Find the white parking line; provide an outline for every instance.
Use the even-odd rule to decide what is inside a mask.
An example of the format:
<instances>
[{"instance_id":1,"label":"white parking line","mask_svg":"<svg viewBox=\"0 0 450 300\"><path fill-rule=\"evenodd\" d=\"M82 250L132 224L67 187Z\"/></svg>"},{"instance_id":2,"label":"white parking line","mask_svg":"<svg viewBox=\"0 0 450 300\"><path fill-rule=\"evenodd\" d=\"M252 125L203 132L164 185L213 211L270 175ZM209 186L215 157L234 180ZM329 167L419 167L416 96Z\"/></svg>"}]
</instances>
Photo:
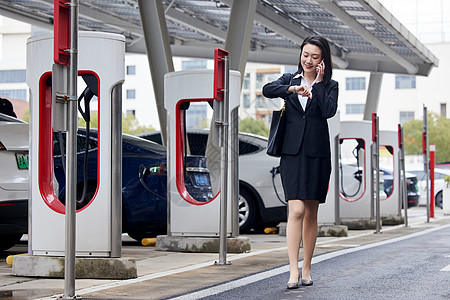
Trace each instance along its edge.
<instances>
[{"instance_id":1,"label":"white parking line","mask_svg":"<svg viewBox=\"0 0 450 300\"><path fill-rule=\"evenodd\" d=\"M450 265L447 266L440 270L441 271L450 271Z\"/></svg>"}]
</instances>

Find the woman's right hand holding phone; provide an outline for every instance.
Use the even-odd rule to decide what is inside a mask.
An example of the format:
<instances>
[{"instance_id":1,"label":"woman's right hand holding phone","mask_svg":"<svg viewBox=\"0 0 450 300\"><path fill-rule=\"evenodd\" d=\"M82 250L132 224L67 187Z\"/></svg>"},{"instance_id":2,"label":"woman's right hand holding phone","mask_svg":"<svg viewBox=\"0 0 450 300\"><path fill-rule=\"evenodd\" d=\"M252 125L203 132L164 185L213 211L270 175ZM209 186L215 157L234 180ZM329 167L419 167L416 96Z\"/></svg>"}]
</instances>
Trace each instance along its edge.
<instances>
[{"instance_id":1,"label":"woman's right hand holding phone","mask_svg":"<svg viewBox=\"0 0 450 300\"><path fill-rule=\"evenodd\" d=\"M325 64L323 60L316 66L316 77L315 81L317 82L321 82L323 79L325 67Z\"/></svg>"}]
</instances>

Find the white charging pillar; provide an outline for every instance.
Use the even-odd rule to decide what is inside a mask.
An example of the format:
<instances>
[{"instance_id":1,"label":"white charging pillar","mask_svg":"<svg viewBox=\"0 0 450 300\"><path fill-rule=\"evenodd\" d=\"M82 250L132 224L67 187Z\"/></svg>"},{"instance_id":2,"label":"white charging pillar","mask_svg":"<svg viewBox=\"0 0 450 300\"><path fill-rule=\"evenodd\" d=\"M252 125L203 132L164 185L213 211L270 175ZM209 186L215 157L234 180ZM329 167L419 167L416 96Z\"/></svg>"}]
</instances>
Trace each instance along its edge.
<instances>
[{"instance_id":1,"label":"white charging pillar","mask_svg":"<svg viewBox=\"0 0 450 300\"><path fill-rule=\"evenodd\" d=\"M79 32L78 74L96 76L98 90L97 109L99 117L98 132L98 168L96 193L86 206L76 212L76 256L121 257L121 225L122 221L121 204L121 176L122 172L121 107L122 84L124 80L125 39L122 35L96 32ZM29 255L64 256L65 250L65 207L55 192L53 184L53 122L58 121L52 118L52 95L53 34L32 37L27 40L27 83L30 89L30 174Z\"/></svg>"},{"instance_id":2,"label":"white charging pillar","mask_svg":"<svg viewBox=\"0 0 450 300\"><path fill-rule=\"evenodd\" d=\"M341 121L340 143L343 145L348 142L356 145L356 141L359 140L359 149L351 153L349 152L345 153L345 149L341 146L340 183L339 182L341 202L340 200L340 217L347 220L356 219L371 219L371 205L372 201L371 188L371 158L372 130L372 122L368 121ZM359 154L359 162L360 182L354 178L354 173L357 169L355 165L346 164L346 158L348 154L353 155ZM352 196L345 195L346 192ZM353 187L358 184L357 188Z\"/></svg>"},{"instance_id":3,"label":"white charging pillar","mask_svg":"<svg viewBox=\"0 0 450 300\"><path fill-rule=\"evenodd\" d=\"M340 113L338 110L333 118L328 119L328 123L330 138L331 159L332 171L329 182L329 186L328 191L326 198L326 202L320 206L318 213L318 224L336 224L336 218L340 218L336 214L340 215L338 210L339 206L339 190L336 192L337 181L339 180L338 172L337 174L336 169L338 170L339 157L338 159L339 145L338 141L341 129L340 128Z\"/></svg>"},{"instance_id":4,"label":"white charging pillar","mask_svg":"<svg viewBox=\"0 0 450 300\"><path fill-rule=\"evenodd\" d=\"M380 197L380 208L382 217L394 217L398 215L399 200L400 178L398 178L398 170L400 163L398 153L399 153L398 138L398 132L394 131L379 131L380 144L380 148L384 151L388 151L390 153L383 156L383 153L380 153L380 165L383 167L387 167L392 173L392 190L386 191L384 195ZM388 158L384 157L388 155Z\"/></svg>"},{"instance_id":5,"label":"white charging pillar","mask_svg":"<svg viewBox=\"0 0 450 300\"><path fill-rule=\"evenodd\" d=\"M187 70L169 73L164 76L164 104L168 114L167 147L168 155L168 184L167 188L168 208L168 226L167 235L172 236L219 236L220 201L218 196L207 202L199 202L191 197L184 186L184 166L182 162L184 156L183 147L184 140L182 126L180 120L181 104L187 102L205 102L213 99L214 70ZM229 120L231 120L231 113L238 108L240 101L240 73L236 71L230 71L229 84ZM227 231L228 235L231 231L231 185L231 164L228 164L228 180ZM220 164L220 155L216 157L209 157L208 166L211 170L212 165ZM228 146L231 154L233 141L229 141ZM231 126L227 126L231 137Z\"/></svg>"}]
</instances>

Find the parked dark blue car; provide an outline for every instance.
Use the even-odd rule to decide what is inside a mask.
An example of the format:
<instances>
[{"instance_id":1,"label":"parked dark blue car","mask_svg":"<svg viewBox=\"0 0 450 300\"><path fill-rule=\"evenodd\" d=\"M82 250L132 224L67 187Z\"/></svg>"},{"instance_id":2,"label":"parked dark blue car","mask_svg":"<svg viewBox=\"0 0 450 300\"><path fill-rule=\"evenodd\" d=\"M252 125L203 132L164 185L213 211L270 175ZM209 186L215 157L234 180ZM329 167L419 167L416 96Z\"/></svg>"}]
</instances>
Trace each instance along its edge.
<instances>
[{"instance_id":1,"label":"parked dark blue car","mask_svg":"<svg viewBox=\"0 0 450 300\"><path fill-rule=\"evenodd\" d=\"M145 237L153 237L157 235L166 233L167 223L167 195L166 148L153 142L140 138L123 134L122 139L122 209L123 213L122 224L123 232L128 233L130 237L139 240ZM87 194L82 200L84 181L84 160L86 141L86 132L83 128L78 131L77 146L77 163L78 181L77 192L77 205L79 209L87 204L94 195L97 187L97 131L91 128L87 164ZM208 170L206 166L206 158L202 156L188 156L186 160L186 167L196 167L186 170L185 183L187 190L198 201L208 201L213 198ZM55 175L59 184L59 199L64 202L65 196L65 177L64 168L61 157L60 141L65 141L65 136L55 132L53 139Z\"/></svg>"}]
</instances>

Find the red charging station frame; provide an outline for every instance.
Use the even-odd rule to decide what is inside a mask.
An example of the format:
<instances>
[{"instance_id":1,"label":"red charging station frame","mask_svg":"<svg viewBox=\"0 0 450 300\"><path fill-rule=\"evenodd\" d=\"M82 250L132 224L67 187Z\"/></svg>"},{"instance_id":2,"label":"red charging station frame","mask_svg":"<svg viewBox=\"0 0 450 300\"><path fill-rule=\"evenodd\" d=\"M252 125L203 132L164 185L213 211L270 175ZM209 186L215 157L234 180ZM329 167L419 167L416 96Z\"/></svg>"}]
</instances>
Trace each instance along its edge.
<instances>
[{"instance_id":1,"label":"red charging station frame","mask_svg":"<svg viewBox=\"0 0 450 300\"><path fill-rule=\"evenodd\" d=\"M377 115L376 113L372 113L372 141L375 142L376 142L378 137L377 136L377 118L376 120Z\"/></svg>"},{"instance_id":2,"label":"red charging station frame","mask_svg":"<svg viewBox=\"0 0 450 300\"><path fill-rule=\"evenodd\" d=\"M339 194L339 197L345 201L350 202L355 202L359 200L365 195L366 189L366 178L365 173L363 177L364 183L364 189L360 196L358 198L354 199L349 199L344 196L340 190ZM364 154L364 170L366 170L366 154ZM341 138L340 141L347 140L352 140L355 138ZM366 149L366 141L363 139L362 139L364 143L364 149Z\"/></svg>"},{"instance_id":3,"label":"red charging station frame","mask_svg":"<svg viewBox=\"0 0 450 300\"><path fill-rule=\"evenodd\" d=\"M69 64L70 54L67 50L70 49L70 8L67 4L67 0L54 0L54 61L56 64L67 65Z\"/></svg>"},{"instance_id":4,"label":"red charging station frame","mask_svg":"<svg viewBox=\"0 0 450 300\"><path fill-rule=\"evenodd\" d=\"M65 205L63 204L55 193L53 185L53 145L52 141L53 137L52 118L52 94L51 87L47 85L47 81L52 77L52 72L46 72L41 77L39 81L39 134L38 157L39 164L38 173L38 185L41 196L43 200L49 208L58 213L65 214ZM87 208L95 198L98 191L100 179L100 142L98 139L97 164L97 187L94 195L87 205L76 211L78 212ZM98 84L98 92L100 89L100 80L97 74L92 71L79 71L77 75L92 75L96 76ZM98 108L99 116L98 121L100 124L100 92L99 91L98 99ZM98 125L98 136L100 138L100 129Z\"/></svg>"},{"instance_id":5,"label":"red charging station frame","mask_svg":"<svg viewBox=\"0 0 450 300\"><path fill-rule=\"evenodd\" d=\"M224 84L225 68L224 58L230 54L226 51L218 48L216 48L214 54L214 68L213 91L213 98L204 98L182 99L179 100L176 105L176 122L177 126L176 133L176 182L177 190L184 200L193 205L205 205L216 199L220 192L220 191L210 200L206 202L201 202L193 198L186 189L184 174L184 161L185 137L184 124L185 120L184 116L184 112L181 108L181 104L188 102L206 102L215 100L222 101L224 100L224 94L225 82Z\"/></svg>"},{"instance_id":6,"label":"red charging station frame","mask_svg":"<svg viewBox=\"0 0 450 300\"><path fill-rule=\"evenodd\" d=\"M223 101L224 99L224 87L225 89L224 83L225 63L224 58L228 56L230 54L226 51L218 48L216 48L214 54L214 81L213 92L214 90L213 98L218 101Z\"/></svg>"},{"instance_id":7,"label":"red charging station frame","mask_svg":"<svg viewBox=\"0 0 450 300\"><path fill-rule=\"evenodd\" d=\"M433 145L430 145L430 160L429 164L430 184L430 217L434 219L435 205L435 145L431 144Z\"/></svg>"}]
</instances>

